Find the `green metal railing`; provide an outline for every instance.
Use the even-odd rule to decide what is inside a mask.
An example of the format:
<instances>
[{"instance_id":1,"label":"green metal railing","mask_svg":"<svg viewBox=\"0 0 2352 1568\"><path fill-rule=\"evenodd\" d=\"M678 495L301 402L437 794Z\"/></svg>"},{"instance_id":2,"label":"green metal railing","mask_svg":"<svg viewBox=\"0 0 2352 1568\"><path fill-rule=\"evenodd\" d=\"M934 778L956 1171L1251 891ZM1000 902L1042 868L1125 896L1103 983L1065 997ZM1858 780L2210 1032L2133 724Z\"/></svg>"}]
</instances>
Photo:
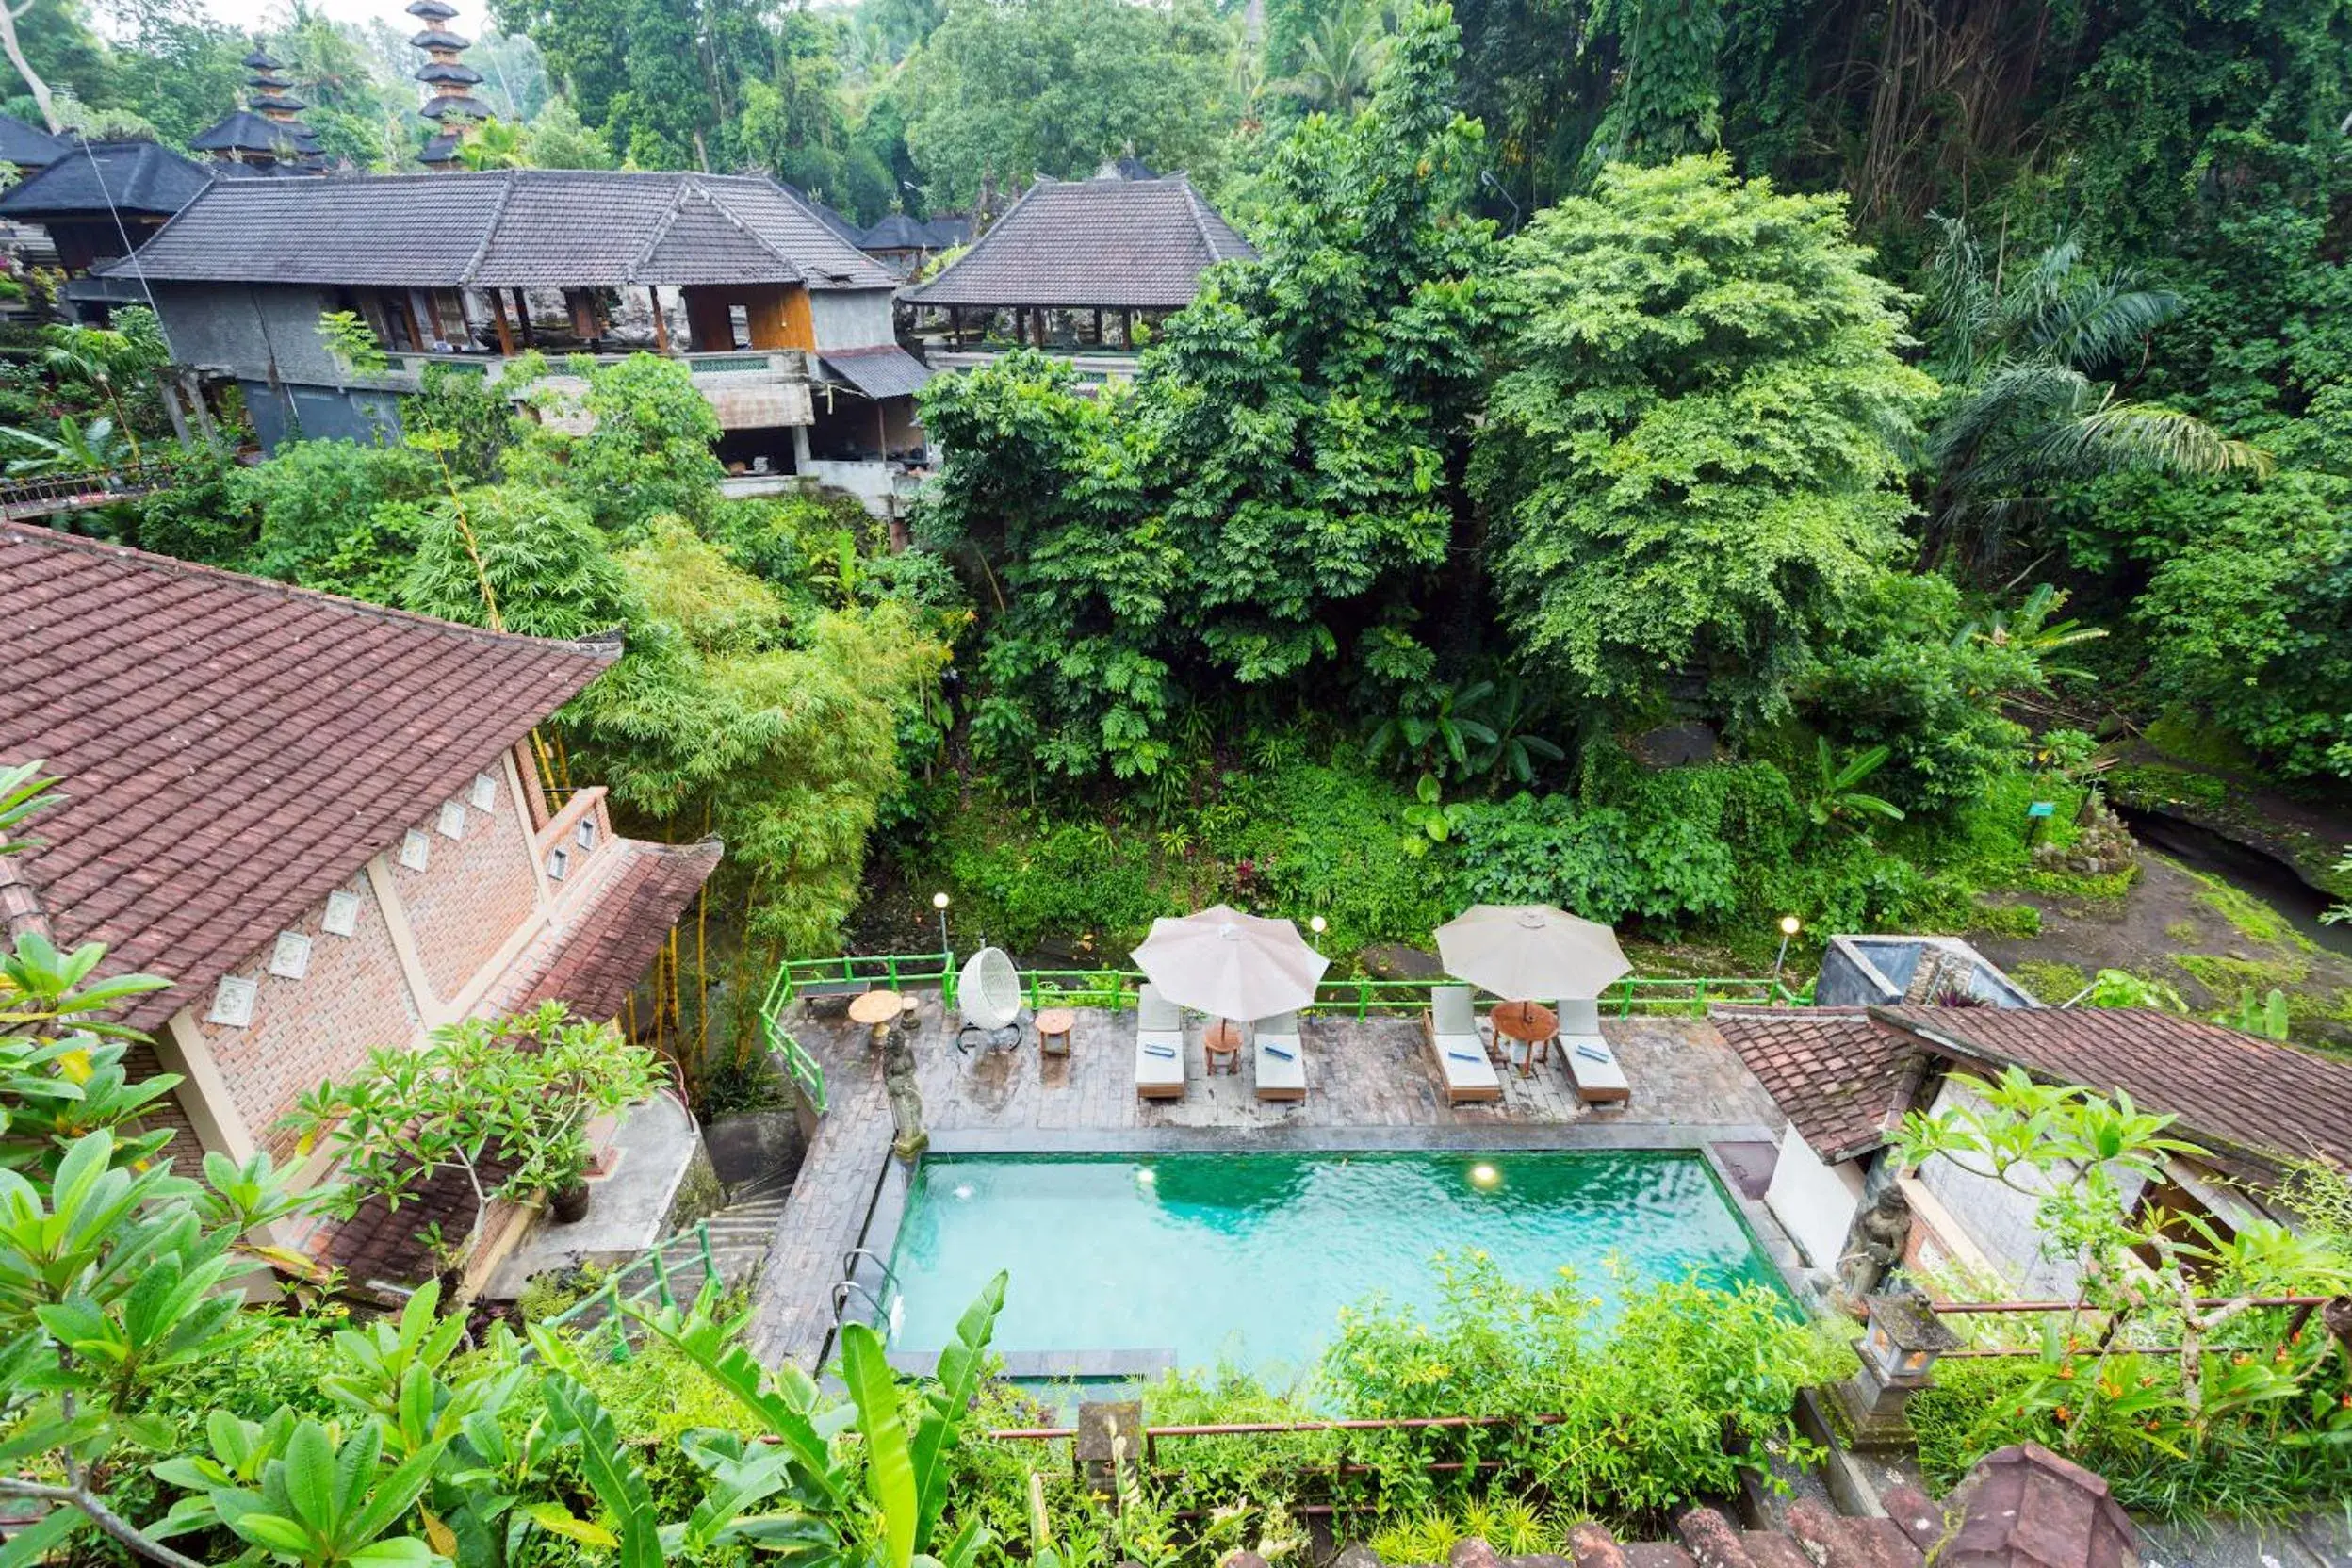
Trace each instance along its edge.
<instances>
[{"instance_id":1,"label":"green metal railing","mask_svg":"<svg viewBox=\"0 0 2352 1568\"><path fill-rule=\"evenodd\" d=\"M789 1030L784 1020L791 1005L814 987L868 986L896 990L939 986L945 1010L956 1007L957 971L953 954L931 953L787 959L780 967L760 1010L766 1044L782 1060L812 1109L822 1115L826 1107L824 1071ZM1610 984L1598 998L1603 1008L1617 1017L1704 1016L1711 1005L1789 1005L1801 998L1776 976L1626 977ZM1133 969L1107 968L1092 970L1030 971L1021 975L1025 1002L1032 1010L1049 1006L1132 1008L1146 976ZM1322 981L1307 1012L1359 1018L1417 1014L1427 1008L1433 987L1455 983L1445 979L1402 980L1339 978Z\"/></svg>"},{"instance_id":2,"label":"green metal railing","mask_svg":"<svg viewBox=\"0 0 2352 1568\"><path fill-rule=\"evenodd\" d=\"M685 356L691 370L695 373L752 372L765 372L773 368L770 356L767 352L748 353L711 352L708 353L691 353Z\"/></svg>"},{"instance_id":3,"label":"green metal railing","mask_svg":"<svg viewBox=\"0 0 2352 1568\"><path fill-rule=\"evenodd\" d=\"M602 1308L602 1315L590 1322L591 1329L612 1325L613 1331L612 1358L626 1361L630 1355L623 1308L653 1302L663 1308L681 1305L672 1284L682 1261L698 1262L701 1271L699 1282L721 1278L704 1221L664 1239L642 1256L613 1271L592 1294L562 1312L540 1321L543 1328L559 1331L580 1323ZM691 1243L687 1260L674 1260L671 1253L686 1250Z\"/></svg>"},{"instance_id":4,"label":"green metal railing","mask_svg":"<svg viewBox=\"0 0 2352 1568\"><path fill-rule=\"evenodd\" d=\"M1604 1009L1617 1016L1704 1016L1710 1005L1786 1005L1798 999L1783 983L1771 977L1628 977L1610 984L1598 998ZM1428 1007L1434 988L1458 983L1446 979L1333 978L1321 982L1305 1012L1359 1018L1418 1014ZM1025 998L1032 1008L1049 1004L1119 1009L1135 1005L1137 989L1147 977L1134 970L1027 972L1022 976ZM947 1001L954 1003L952 979Z\"/></svg>"}]
</instances>

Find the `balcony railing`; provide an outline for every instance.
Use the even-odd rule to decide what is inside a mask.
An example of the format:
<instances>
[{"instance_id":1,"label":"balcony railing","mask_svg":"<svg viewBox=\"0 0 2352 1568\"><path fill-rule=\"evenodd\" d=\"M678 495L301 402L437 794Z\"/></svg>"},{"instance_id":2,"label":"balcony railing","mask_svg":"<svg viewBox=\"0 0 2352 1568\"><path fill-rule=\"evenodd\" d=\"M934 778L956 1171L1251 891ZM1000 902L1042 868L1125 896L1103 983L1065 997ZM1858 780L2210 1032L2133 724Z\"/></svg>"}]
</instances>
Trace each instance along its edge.
<instances>
[{"instance_id":1,"label":"balcony railing","mask_svg":"<svg viewBox=\"0 0 2352 1568\"><path fill-rule=\"evenodd\" d=\"M693 375L772 374L786 379L806 379L809 376L808 354L799 349L673 352L661 356L684 363ZM500 371L522 356L473 353L404 352L388 353L383 372L364 380L420 384L425 369L437 367L461 374L489 376ZM654 350L642 349L617 352L547 351L545 356L550 375L564 375L567 362L583 357L598 365L612 365Z\"/></svg>"}]
</instances>

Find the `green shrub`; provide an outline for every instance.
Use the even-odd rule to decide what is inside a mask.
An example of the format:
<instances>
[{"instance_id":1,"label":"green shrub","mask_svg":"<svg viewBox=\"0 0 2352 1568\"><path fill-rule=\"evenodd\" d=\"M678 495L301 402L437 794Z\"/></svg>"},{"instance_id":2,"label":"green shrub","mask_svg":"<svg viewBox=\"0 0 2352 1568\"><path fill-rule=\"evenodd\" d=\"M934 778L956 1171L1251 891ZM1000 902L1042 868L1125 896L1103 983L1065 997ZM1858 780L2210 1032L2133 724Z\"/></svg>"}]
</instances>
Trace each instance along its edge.
<instances>
[{"instance_id":1,"label":"green shrub","mask_svg":"<svg viewBox=\"0 0 2352 1568\"><path fill-rule=\"evenodd\" d=\"M1801 1320L1779 1295L1759 1285L1719 1290L1691 1280L1597 1294L1563 1269L1558 1282L1539 1288L1513 1284L1487 1257L1476 1253L1439 1261L1443 1304L1430 1320L1378 1302L1345 1314L1324 1370L1335 1404L1352 1416L1428 1416L1466 1413L1560 1416L1552 1426L1494 1429L1477 1443L1564 1509L1626 1526L1653 1523L1678 1501L1735 1491L1741 1463L1725 1449L1727 1433L1750 1444L1756 1453L1791 1453L1804 1449L1789 1414L1797 1391L1850 1371L1852 1354L1825 1330ZM1412 1433L1374 1432L1374 1449L1413 1446ZM1430 1487L1429 1478L1396 1489L1393 1475L1383 1499Z\"/></svg>"},{"instance_id":2,"label":"green shrub","mask_svg":"<svg viewBox=\"0 0 2352 1568\"><path fill-rule=\"evenodd\" d=\"M240 508L259 515L253 567L263 575L380 603L398 602L400 585L421 526L415 505L439 490L438 467L426 454L402 447L334 440L282 444L270 460L237 476Z\"/></svg>"},{"instance_id":3,"label":"green shrub","mask_svg":"<svg viewBox=\"0 0 2352 1568\"><path fill-rule=\"evenodd\" d=\"M2000 693L2036 689L2043 684L2036 660L2025 647L1967 632L1959 590L1945 577L1886 573L1821 649L1802 698L1811 720L1843 750L1884 744L1891 749L1890 764L1870 786L1909 811L1939 813L1979 799L1995 778L2017 769L2028 733L2001 710Z\"/></svg>"},{"instance_id":4,"label":"green shrub","mask_svg":"<svg viewBox=\"0 0 2352 1568\"><path fill-rule=\"evenodd\" d=\"M1380 940L1427 945L1429 931L1456 911L1442 897L1442 871L1451 858L1450 847L1423 843L1416 852L1403 812L1413 797L1407 790L1371 772L1351 751L1342 749L1328 764L1287 763L1229 779L1223 798L1195 814L1200 840L1234 867L1237 890L1261 906L1298 916L1322 912L1331 924L1328 950L1342 954Z\"/></svg>"},{"instance_id":5,"label":"green shrub","mask_svg":"<svg viewBox=\"0 0 2352 1568\"><path fill-rule=\"evenodd\" d=\"M611 1271L593 1263L583 1263L577 1266L547 1270L530 1277L515 1298L515 1307L525 1323L538 1323L555 1317L588 1298L605 1282Z\"/></svg>"},{"instance_id":6,"label":"green shrub","mask_svg":"<svg viewBox=\"0 0 2352 1568\"><path fill-rule=\"evenodd\" d=\"M1803 816L1786 776L1768 761L1646 771L1611 745L1588 747L1576 797L1519 795L1499 803L1469 805L1461 810L1455 903L1547 901L1611 924L1637 916L1669 929L1721 922L1772 900L1753 879L1766 865L1788 862L1803 832Z\"/></svg>"},{"instance_id":7,"label":"green shrub","mask_svg":"<svg viewBox=\"0 0 2352 1568\"><path fill-rule=\"evenodd\" d=\"M2026 939L2037 936L2041 928L2041 913L2037 906L2030 904L2008 902L1979 902L1973 924L1975 930L1995 937Z\"/></svg>"},{"instance_id":8,"label":"green shrub","mask_svg":"<svg viewBox=\"0 0 2352 1568\"><path fill-rule=\"evenodd\" d=\"M1040 815L994 820L975 811L952 833L946 847L947 875L964 902L964 928L1000 946L1025 952L1047 939L1092 939L1096 952L1125 952L1117 942L1141 937L1153 917L1183 911L1161 885L1149 841L1114 831L1108 824L1056 822Z\"/></svg>"},{"instance_id":9,"label":"green shrub","mask_svg":"<svg viewBox=\"0 0 2352 1568\"><path fill-rule=\"evenodd\" d=\"M1935 1386L1915 1396L1908 1408L1922 1470L1935 1491L1950 1488L1984 1455L2010 1443L2037 1442L2099 1473L2125 1508L2172 1519L2213 1514L2278 1516L2352 1494L2352 1444L2279 1440L2310 1420L2297 1402L2227 1430L2190 1452L2177 1452L2125 1417L2079 1420L2077 1409L2034 1397L2044 1365L2034 1357L1939 1364ZM2150 1356L2134 1363L2135 1378L2150 1379L2149 1395L2177 1395L2179 1379L2173 1357ZM2323 1428L2348 1415L2329 1398L2316 1424Z\"/></svg>"}]
</instances>

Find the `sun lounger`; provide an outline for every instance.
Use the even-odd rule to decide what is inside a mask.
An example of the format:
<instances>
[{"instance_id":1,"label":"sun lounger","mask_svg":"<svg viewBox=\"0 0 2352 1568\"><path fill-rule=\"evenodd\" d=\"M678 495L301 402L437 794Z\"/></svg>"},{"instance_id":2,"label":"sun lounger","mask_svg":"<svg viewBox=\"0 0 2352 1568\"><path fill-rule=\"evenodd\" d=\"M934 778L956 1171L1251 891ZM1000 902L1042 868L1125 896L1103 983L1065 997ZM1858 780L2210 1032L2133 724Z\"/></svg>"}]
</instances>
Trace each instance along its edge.
<instances>
[{"instance_id":1,"label":"sun lounger","mask_svg":"<svg viewBox=\"0 0 2352 1568\"><path fill-rule=\"evenodd\" d=\"M1439 1074L1450 1104L1499 1100L1501 1086L1479 1035L1469 987L1445 986L1432 988L1430 1008L1424 1013L1425 1035L1432 1062Z\"/></svg>"},{"instance_id":2,"label":"sun lounger","mask_svg":"<svg viewBox=\"0 0 2352 1568\"><path fill-rule=\"evenodd\" d=\"M1560 1038L1564 1061L1580 1101L1588 1106L1622 1106L1629 1101L1629 1083L1613 1052L1600 1033L1597 1002L1589 999L1563 1001L1560 1005Z\"/></svg>"},{"instance_id":3,"label":"sun lounger","mask_svg":"<svg viewBox=\"0 0 2352 1568\"><path fill-rule=\"evenodd\" d=\"M1184 1047L1179 1010L1148 983L1139 988L1135 1077L1137 1093L1142 1099L1181 1099L1185 1091Z\"/></svg>"},{"instance_id":4,"label":"sun lounger","mask_svg":"<svg viewBox=\"0 0 2352 1568\"><path fill-rule=\"evenodd\" d=\"M1298 1023L1297 1013L1286 1013L1258 1021L1255 1027L1255 1090L1258 1100L1272 1102L1300 1101L1305 1097L1306 1087Z\"/></svg>"}]
</instances>

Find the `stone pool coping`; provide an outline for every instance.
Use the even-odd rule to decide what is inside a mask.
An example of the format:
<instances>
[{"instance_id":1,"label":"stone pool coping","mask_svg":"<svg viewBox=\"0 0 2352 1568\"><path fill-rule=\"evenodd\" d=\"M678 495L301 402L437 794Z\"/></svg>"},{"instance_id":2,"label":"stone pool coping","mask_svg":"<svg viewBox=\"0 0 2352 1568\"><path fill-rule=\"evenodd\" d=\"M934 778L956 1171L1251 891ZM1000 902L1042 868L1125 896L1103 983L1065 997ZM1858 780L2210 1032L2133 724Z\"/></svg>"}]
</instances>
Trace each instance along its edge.
<instances>
[{"instance_id":1,"label":"stone pool coping","mask_svg":"<svg viewBox=\"0 0 2352 1568\"><path fill-rule=\"evenodd\" d=\"M1759 1253L1771 1264L1790 1301L1803 1309L1802 1260L1795 1246L1760 1199L1749 1198L1715 1145L1776 1141L1772 1130L1756 1124L1674 1125L1583 1123L1558 1125L1513 1125L1462 1128L1282 1127L1239 1140L1228 1129L1174 1127L1003 1131L977 1129L934 1133L924 1156L1021 1156L1202 1153L1391 1153L1614 1152L1699 1154ZM1093 1380L1156 1376L1176 1364L1173 1353L1160 1347L1004 1353L1006 1376L1029 1379ZM873 1301L884 1298L885 1261L891 1257L911 1193L912 1164L892 1156L884 1163L862 1229L853 1278ZM891 1364L908 1375L926 1375L936 1362L937 1351L893 1351ZM819 1364L829 1359L836 1335L828 1335Z\"/></svg>"}]
</instances>

